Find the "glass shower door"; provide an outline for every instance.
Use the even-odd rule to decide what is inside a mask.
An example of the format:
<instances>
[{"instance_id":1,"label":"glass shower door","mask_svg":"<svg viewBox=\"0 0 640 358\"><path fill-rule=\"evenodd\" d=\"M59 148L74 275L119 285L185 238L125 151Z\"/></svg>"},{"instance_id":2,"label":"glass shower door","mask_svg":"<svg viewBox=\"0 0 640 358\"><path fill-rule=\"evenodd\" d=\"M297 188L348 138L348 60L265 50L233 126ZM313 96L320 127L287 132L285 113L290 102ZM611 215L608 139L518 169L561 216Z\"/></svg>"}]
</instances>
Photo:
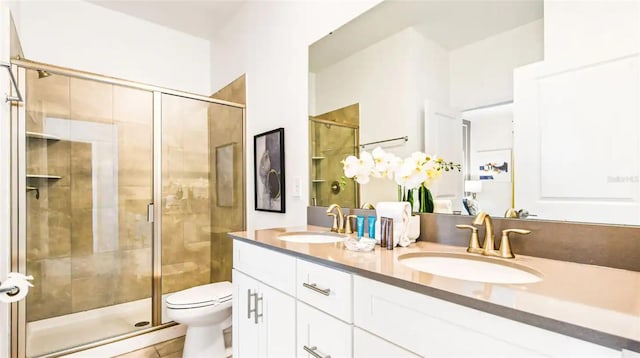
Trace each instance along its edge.
<instances>
[{"instance_id":1,"label":"glass shower door","mask_svg":"<svg viewBox=\"0 0 640 358\"><path fill-rule=\"evenodd\" d=\"M244 229L243 150L243 131L244 121L242 108L207 102L178 96L163 94L161 98L162 120L162 212L161 219L162 241L162 298L173 292L213 282L231 281L232 240L228 238L226 233ZM162 323L170 321L163 312Z\"/></svg>"},{"instance_id":2,"label":"glass shower door","mask_svg":"<svg viewBox=\"0 0 640 358\"><path fill-rule=\"evenodd\" d=\"M23 238L26 250L26 273L34 276L34 286L26 300L27 356L35 356L101 340L148 327L151 319L152 267L152 225L147 219L147 205L152 202L153 184L153 92L40 71L20 69L26 92L24 119L20 118L25 154L24 180L26 220Z\"/></svg>"}]
</instances>

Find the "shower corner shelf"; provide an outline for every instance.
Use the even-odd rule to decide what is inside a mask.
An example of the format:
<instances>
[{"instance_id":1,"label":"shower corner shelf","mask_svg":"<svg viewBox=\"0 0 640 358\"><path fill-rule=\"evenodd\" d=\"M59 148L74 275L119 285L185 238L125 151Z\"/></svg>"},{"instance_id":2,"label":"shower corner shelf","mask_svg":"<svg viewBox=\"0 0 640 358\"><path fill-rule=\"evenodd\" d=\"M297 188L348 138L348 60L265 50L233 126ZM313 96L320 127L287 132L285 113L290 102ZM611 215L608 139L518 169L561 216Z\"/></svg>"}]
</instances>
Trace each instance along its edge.
<instances>
[{"instance_id":1,"label":"shower corner shelf","mask_svg":"<svg viewBox=\"0 0 640 358\"><path fill-rule=\"evenodd\" d=\"M56 141L61 140L61 138L53 135L43 133L35 132L30 132L28 131L25 133L27 138L39 139Z\"/></svg>"},{"instance_id":2,"label":"shower corner shelf","mask_svg":"<svg viewBox=\"0 0 640 358\"><path fill-rule=\"evenodd\" d=\"M323 179L322 179L314 179L313 178L312 183L322 183L327 181Z\"/></svg>"},{"instance_id":3,"label":"shower corner shelf","mask_svg":"<svg viewBox=\"0 0 640 358\"><path fill-rule=\"evenodd\" d=\"M61 176L53 175L33 174L27 174L26 177L28 179L37 179L54 180L58 180L62 178Z\"/></svg>"},{"instance_id":4,"label":"shower corner shelf","mask_svg":"<svg viewBox=\"0 0 640 358\"><path fill-rule=\"evenodd\" d=\"M312 156L311 159L314 160L319 160L326 159L326 157L320 156Z\"/></svg>"}]
</instances>

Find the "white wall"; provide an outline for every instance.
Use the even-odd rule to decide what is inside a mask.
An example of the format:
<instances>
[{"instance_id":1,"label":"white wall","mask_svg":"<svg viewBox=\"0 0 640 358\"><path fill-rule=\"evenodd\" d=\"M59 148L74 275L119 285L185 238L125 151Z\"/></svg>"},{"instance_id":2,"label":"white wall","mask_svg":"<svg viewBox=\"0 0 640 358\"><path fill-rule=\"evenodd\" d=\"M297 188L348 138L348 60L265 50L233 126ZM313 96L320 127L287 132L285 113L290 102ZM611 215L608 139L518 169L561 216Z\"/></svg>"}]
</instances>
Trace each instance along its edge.
<instances>
[{"instance_id":1,"label":"white wall","mask_svg":"<svg viewBox=\"0 0 640 358\"><path fill-rule=\"evenodd\" d=\"M382 146L385 150L405 158L413 152L424 150L423 122L424 116L424 100L428 98L445 104L449 103L448 78L449 69L448 52L437 44L426 38L413 28L407 28L356 53L341 61L315 73L315 114L320 114L359 102L360 116L360 143L364 143L406 136L410 137L407 143ZM380 201L397 200L397 186L390 180L374 180L368 184L361 187L361 201L374 203ZM376 147L372 146L365 149L370 151Z\"/></svg>"},{"instance_id":2,"label":"white wall","mask_svg":"<svg viewBox=\"0 0 640 358\"><path fill-rule=\"evenodd\" d=\"M462 110L513 100L513 69L524 65L542 60L544 55L543 42L543 35L544 21L541 19L454 50L450 52L451 106Z\"/></svg>"},{"instance_id":3,"label":"white wall","mask_svg":"<svg viewBox=\"0 0 640 358\"><path fill-rule=\"evenodd\" d=\"M247 4L244 8L236 12L226 25L218 31L215 37L211 42L211 51L210 55L211 63L211 92L214 93L221 89L236 79L246 71L247 63L247 49L246 45L248 40L247 23L248 18Z\"/></svg>"},{"instance_id":4,"label":"white wall","mask_svg":"<svg viewBox=\"0 0 640 358\"><path fill-rule=\"evenodd\" d=\"M10 134L10 123L9 119L10 109L10 105L4 101L4 98L0 98L0 281L5 280L10 268L10 218L9 214L10 210ZM9 12L4 5L4 1L0 0L0 61L9 62ZM9 310L9 305L0 303L0 357L10 357L9 345L10 339ZM0 94L9 93L9 78L5 69L0 67Z\"/></svg>"},{"instance_id":5,"label":"white wall","mask_svg":"<svg viewBox=\"0 0 640 358\"><path fill-rule=\"evenodd\" d=\"M308 184L309 174L308 149L308 46L335 29L375 5L379 0L354 1L250 2L244 8L247 18L244 25L225 29L237 39L246 43L223 55L239 59L245 54L246 68L224 61L218 62L213 71L223 73L230 78L235 78L246 72L247 87L247 222L249 230L260 228L299 225L306 224L306 208L308 204ZM254 186L253 135L279 127L285 128L286 204L286 214L254 212ZM293 182L297 176L302 181L302 192L299 198L292 195ZM215 49L221 39L213 38Z\"/></svg>"},{"instance_id":6,"label":"white wall","mask_svg":"<svg viewBox=\"0 0 640 358\"><path fill-rule=\"evenodd\" d=\"M67 0L63 1L11 1L10 5L12 9L26 58L32 60L136 81L206 95L211 94L210 77L210 45L209 41L111 10L81 0Z\"/></svg>"}]
</instances>

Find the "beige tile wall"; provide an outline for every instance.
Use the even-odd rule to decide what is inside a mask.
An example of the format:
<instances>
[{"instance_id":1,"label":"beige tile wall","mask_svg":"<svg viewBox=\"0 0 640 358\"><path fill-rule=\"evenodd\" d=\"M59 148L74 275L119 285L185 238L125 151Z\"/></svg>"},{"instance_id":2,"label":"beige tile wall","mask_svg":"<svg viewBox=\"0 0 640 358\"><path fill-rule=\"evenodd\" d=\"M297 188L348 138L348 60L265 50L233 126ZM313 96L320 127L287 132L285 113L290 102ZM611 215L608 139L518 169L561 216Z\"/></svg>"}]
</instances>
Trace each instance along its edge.
<instances>
[{"instance_id":1,"label":"beige tile wall","mask_svg":"<svg viewBox=\"0 0 640 358\"><path fill-rule=\"evenodd\" d=\"M226 106L214 105L209 108L209 121L211 130L209 131L211 152L210 163L212 170L210 181L213 209L211 215L211 282L231 281L232 267L232 242L225 233L244 230L244 221L243 223L245 197L242 183L243 169L243 150L242 146L243 136L243 130L242 110ZM215 160L216 147L223 146L234 142L234 152L233 175L235 179L233 187L233 203L231 207L218 205L216 181L217 174ZM246 105L246 88L245 75L243 75L210 97Z\"/></svg>"}]
</instances>

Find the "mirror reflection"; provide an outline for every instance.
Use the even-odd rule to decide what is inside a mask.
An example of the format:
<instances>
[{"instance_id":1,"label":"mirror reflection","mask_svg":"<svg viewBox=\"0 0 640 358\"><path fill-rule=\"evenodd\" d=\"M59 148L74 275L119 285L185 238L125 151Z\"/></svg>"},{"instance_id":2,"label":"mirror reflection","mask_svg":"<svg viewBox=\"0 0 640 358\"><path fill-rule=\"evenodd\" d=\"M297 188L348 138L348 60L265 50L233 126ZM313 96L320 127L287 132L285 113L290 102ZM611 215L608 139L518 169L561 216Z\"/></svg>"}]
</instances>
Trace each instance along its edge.
<instances>
[{"instance_id":1,"label":"mirror reflection","mask_svg":"<svg viewBox=\"0 0 640 358\"><path fill-rule=\"evenodd\" d=\"M639 89L640 12L638 2L578 1L439 1L384 2L309 46L310 204L355 207L380 201L397 200L397 186L393 180L374 179L362 186L347 178L345 187L339 185L343 173L341 159L380 147L404 159L417 150L462 164L462 172L447 172L429 187L439 213L471 215L479 209L496 216L636 225L640 224L640 188L638 163L640 158Z\"/></svg>"}]
</instances>

